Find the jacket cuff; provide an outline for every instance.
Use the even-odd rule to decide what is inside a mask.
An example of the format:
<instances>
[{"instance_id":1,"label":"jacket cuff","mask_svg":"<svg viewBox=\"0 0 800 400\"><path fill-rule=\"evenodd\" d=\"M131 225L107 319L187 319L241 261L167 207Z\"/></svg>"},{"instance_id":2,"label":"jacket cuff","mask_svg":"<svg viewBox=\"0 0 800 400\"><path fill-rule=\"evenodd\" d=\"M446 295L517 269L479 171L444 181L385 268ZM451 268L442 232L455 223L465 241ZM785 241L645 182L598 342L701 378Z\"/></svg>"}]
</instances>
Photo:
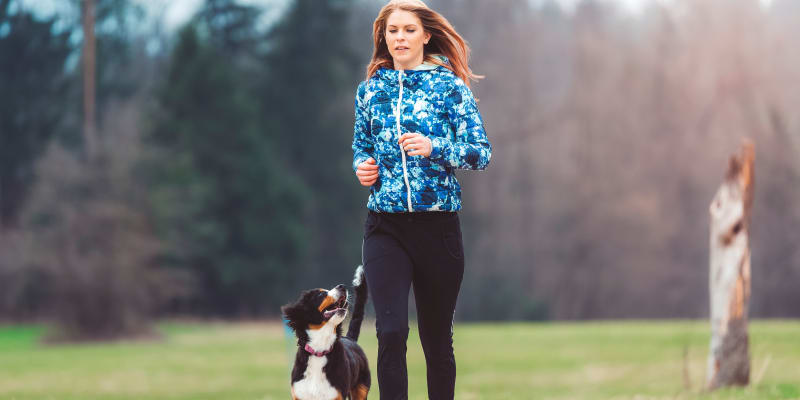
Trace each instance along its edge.
<instances>
[{"instance_id":1,"label":"jacket cuff","mask_svg":"<svg viewBox=\"0 0 800 400\"><path fill-rule=\"evenodd\" d=\"M371 157L367 154L362 154L355 157L352 166L353 172L357 171L358 164L359 165Z\"/></svg>"}]
</instances>

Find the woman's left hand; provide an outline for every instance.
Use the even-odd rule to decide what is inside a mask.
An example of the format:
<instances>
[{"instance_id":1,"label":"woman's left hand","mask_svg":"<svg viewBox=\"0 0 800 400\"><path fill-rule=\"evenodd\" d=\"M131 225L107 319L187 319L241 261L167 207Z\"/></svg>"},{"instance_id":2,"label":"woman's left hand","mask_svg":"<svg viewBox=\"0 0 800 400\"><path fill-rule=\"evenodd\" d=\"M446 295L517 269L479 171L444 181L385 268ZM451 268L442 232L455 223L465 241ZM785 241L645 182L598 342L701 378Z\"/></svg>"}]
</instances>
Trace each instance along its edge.
<instances>
[{"instance_id":1,"label":"woman's left hand","mask_svg":"<svg viewBox=\"0 0 800 400\"><path fill-rule=\"evenodd\" d=\"M430 157L432 150L432 143L430 139L419 133L406 133L400 136L399 142L403 149L410 156L420 155L426 157Z\"/></svg>"}]
</instances>

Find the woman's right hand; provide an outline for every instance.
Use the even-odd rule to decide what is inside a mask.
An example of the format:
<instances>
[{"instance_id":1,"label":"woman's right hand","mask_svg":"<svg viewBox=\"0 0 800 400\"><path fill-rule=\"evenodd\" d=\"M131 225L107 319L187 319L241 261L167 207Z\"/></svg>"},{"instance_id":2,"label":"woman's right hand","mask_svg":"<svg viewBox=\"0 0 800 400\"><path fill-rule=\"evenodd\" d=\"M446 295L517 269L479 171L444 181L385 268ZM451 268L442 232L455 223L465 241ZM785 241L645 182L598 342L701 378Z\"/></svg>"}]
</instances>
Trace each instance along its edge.
<instances>
[{"instance_id":1,"label":"woman's right hand","mask_svg":"<svg viewBox=\"0 0 800 400\"><path fill-rule=\"evenodd\" d=\"M378 166L373 158L369 158L358 165L357 168L356 174L359 181L363 186L371 186L377 181L378 177Z\"/></svg>"}]
</instances>

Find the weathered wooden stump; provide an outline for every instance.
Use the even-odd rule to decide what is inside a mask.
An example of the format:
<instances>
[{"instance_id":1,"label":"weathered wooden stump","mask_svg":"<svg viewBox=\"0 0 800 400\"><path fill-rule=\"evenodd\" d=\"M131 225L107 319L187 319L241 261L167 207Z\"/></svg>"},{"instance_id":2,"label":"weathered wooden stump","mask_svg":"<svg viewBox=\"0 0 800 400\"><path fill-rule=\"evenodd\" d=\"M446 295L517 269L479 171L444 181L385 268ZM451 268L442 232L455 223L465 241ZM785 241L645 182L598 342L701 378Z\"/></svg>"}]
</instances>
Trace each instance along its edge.
<instances>
[{"instance_id":1,"label":"weathered wooden stump","mask_svg":"<svg viewBox=\"0 0 800 400\"><path fill-rule=\"evenodd\" d=\"M743 386L749 384L750 366L747 323L750 292L751 258L749 233L754 184L754 144L746 140L740 155L731 157L726 177L710 206L710 313L712 333L708 363L707 388L713 390L720 387L736 385Z\"/></svg>"}]
</instances>

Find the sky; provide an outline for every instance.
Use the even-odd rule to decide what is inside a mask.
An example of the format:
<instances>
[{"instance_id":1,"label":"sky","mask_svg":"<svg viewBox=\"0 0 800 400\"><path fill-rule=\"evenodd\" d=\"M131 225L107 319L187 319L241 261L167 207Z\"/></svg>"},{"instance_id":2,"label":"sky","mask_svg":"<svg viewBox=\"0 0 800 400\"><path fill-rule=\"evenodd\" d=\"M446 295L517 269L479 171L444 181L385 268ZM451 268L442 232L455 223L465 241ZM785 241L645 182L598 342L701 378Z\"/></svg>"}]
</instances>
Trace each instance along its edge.
<instances>
[{"instance_id":1,"label":"sky","mask_svg":"<svg viewBox=\"0 0 800 400\"><path fill-rule=\"evenodd\" d=\"M157 14L160 9L164 9L165 26L169 29L174 29L184 24L200 6L204 0L132 0L150 9ZM239 0L239 4L247 4L263 6L265 10L272 10L264 18L271 19L281 12L289 2L285 0Z\"/></svg>"},{"instance_id":2,"label":"sky","mask_svg":"<svg viewBox=\"0 0 800 400\"><path fill-rule=\"evenodd\" d=\"M168 26L179 25L186 21L199 6L203 0L135 0L142 4L149 3L170 3L167 17ZM625 9L634 13L637 13L642 10L644 6L653 2L669 2L672 0L600 0L604 1L619 3ZM284 6L288 4L289 0L239 0L243 3L266 5L279 5ZM582 0L557 0L565 9L570 10L575 8L573 7ZM762 4L769 5L773 0L760 0ZM541 0L530 0L534 3Z\"/></svg>"},{"instance_id":3,"label":"sky","mask_svg":"<svg viewBox=\"0 0 800 400\"><path fill-rule=\"evenodd\" d=\"M187 22L200 6L204 0L130 0L134 3L141 5L146 11L150 17L162 16L165 26L169 30L175 30ZM26 7L33 9L46 16L75 12L71 3L64 0L21 0ZM262 6L269 12L263 16L268 20L280 14L290 1L284 0L239 0L239 4L250 4Z\"/></svg>"},{"instance_id":4,"label":"sky","mask_svg":"<svg viewBox=\"0 0 800 400\"><path fill-rule=\"evenodd\" d=\"M199 6L203 0L134 0L141 4L156 3L170 3L166 16L166 22L169 27L179 26L186 21ZM665 1L663 0L604 0L607 1L620 3L624 8L634 12L638 12L646 4L653 1ZM244 3L266 5L279 5L284 6L288 4L289 0L240 0ZM557 0L563 5L565 9L572 9L581 0ZM770 0L761 0L765 2ZM535 2L538 0L531 0Z\"/></svg>"},{"instance_id":5,"label":"sky","mask_svg":"<svg viewBox=\"0 0 800 400\"><path fill-rule=\"evenodd\" d=\"M168 30L175 30L188 21L204 0L130 0L143 6L151 17L163 15L165 26ZM44 15L62 12L71 8L70 4L63 0L22 0L22 3L39 11ZM263 16L268 21L278 16L285 8L289 4L289 0L238 0L243 4L250 4L263 6L269 12ZM623 8L633 13L637 13L642 10L644 6L653 2L669 2L673 0L601 0L619 3ZM566 10L572 10L580 0L557 0ZM760 0L763 4L768 6L773 0ZM535 3L543 0L530 0Z\"/></svg>"}]
</instances>

